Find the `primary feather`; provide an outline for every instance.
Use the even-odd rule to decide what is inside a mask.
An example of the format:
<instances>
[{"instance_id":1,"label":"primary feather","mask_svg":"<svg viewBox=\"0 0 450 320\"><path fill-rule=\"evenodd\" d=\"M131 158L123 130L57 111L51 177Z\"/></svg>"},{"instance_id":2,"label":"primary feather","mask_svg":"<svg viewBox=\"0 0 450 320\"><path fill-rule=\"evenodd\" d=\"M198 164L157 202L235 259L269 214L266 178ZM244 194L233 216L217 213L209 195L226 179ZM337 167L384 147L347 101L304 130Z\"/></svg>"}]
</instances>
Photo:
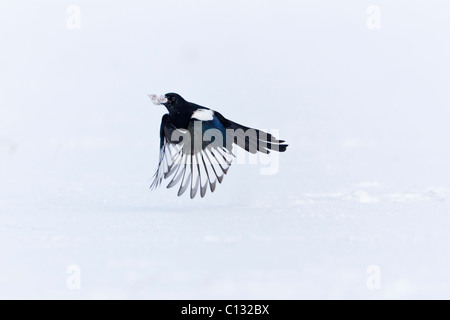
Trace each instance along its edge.
<instances>
[{"instance_id":1,"label":"primary feather","mask_svg":"<svg viewBox=\"0 0 450 320\"><path fill-rule=\"evenodd\" d=\"M260 152L269 153L272 149L283 153L287 147L283 140L278 140L268 133L241 125L227 119L216 111L188 102L176 93L170 93L163 96L151 95L152 101L156 104L163 104L170 111L162 117L160 132L160 152L158 168L154 176L151 188L155 188L162 184L163 179L171 179L166 188L171 188L179 184L178 197L190 189L190 197L194 198L200 189L200 197L205 197L208 187L211 192L215 191L217 182L222 183L224 175L226 175L233 161L233 144L251 153Z\"/></svg>"}]
</instances>

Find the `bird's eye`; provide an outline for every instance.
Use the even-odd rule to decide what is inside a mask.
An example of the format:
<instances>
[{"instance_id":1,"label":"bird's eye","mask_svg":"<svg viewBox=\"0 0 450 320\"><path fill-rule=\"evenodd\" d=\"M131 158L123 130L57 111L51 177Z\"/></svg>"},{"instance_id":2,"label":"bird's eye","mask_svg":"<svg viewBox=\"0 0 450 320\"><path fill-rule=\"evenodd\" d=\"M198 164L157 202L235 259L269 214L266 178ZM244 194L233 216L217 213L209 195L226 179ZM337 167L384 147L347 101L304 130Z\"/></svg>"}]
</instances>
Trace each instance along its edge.
<instances>
[{"instance_id":1,"label":"bird's eye","mask_svg":"<svg viewBox=\"0 0 450 320\"><path fill-rule=\"evenodd\" d=\"M171 97L171 101L175 102L176 98L177 97Z\"/></svg>"}]
</instances>

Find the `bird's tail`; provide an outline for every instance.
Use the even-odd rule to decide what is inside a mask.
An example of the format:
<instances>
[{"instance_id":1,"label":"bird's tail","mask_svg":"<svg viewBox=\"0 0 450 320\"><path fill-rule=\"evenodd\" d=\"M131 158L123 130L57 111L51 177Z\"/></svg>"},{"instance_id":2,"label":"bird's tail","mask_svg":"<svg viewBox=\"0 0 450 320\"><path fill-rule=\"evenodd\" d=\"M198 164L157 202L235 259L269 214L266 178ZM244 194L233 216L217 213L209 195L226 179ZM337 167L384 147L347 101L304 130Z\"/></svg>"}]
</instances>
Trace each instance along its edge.
<instances>
[{"instance_id":1,"label":"bird's tail","mask_svg":"<svg viewBox=\"0 0 450 320\"><path fill-rule=\"evenodd\" d=\"M253 153L261 152L267 154L272 150L280 152L286 151L288 144L286 144L284 140L279 140L270 134L260 130L252 128L250 128L228 120L227 123L227 142L230 141L249 152L255 154Z\"/></svg>"}]
</instances>

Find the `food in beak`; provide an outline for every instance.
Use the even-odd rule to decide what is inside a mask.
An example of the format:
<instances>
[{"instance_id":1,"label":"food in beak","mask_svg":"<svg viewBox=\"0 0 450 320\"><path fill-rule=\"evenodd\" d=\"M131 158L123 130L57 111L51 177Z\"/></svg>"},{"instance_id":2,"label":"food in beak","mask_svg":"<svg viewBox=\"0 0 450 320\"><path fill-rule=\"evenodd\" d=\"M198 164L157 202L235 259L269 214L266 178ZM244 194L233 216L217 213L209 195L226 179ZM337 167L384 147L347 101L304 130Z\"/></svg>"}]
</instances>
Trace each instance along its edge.
<instances>
[{"instance_id":1,"label":"food in beak","mask_svg":"<svg viewBox=\"0 0 450 320\"><path fill-rule=\"evenodd\" d=\"M160 105L167 102L169 100L164 96L166 95L162 95L158 97L156 94L155 94L148 95L152 101L152 103L156 105Z\"/></svg>"}]
</instances>

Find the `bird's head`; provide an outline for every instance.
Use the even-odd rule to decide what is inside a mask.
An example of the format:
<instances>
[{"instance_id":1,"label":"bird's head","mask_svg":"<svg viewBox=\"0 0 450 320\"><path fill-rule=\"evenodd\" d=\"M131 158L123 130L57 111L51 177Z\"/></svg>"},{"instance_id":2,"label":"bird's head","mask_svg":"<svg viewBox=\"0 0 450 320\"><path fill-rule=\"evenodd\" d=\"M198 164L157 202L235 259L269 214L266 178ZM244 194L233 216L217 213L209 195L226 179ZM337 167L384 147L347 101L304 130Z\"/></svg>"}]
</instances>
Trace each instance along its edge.
<instances>
[{"instance_id":1,"label":"bird's head","mask_svg":"<svg viewBox=\"0 0 450 320\"><path fill-rule=\"evenodd\" d=\"M151 98L153 103L157 105L163 105L167 108L169 112L174 111L181 107L185 101L179 94L175 93L168 93L164 95L162 95L159 97L156 95L150 95L150 99Z\"/></svg>"},{"instance_id":2,"label":"bird's head","mask_svg":"<svg viewBox=\"0 0 450 320\"><path fill-rule=\"evenodd\" d=\"M166 101L161 104L165 105L169 112L176 109L182 105L185 101L179 94L175 93L169 93L165 94Z\"/></svg>"}]
</instances>

